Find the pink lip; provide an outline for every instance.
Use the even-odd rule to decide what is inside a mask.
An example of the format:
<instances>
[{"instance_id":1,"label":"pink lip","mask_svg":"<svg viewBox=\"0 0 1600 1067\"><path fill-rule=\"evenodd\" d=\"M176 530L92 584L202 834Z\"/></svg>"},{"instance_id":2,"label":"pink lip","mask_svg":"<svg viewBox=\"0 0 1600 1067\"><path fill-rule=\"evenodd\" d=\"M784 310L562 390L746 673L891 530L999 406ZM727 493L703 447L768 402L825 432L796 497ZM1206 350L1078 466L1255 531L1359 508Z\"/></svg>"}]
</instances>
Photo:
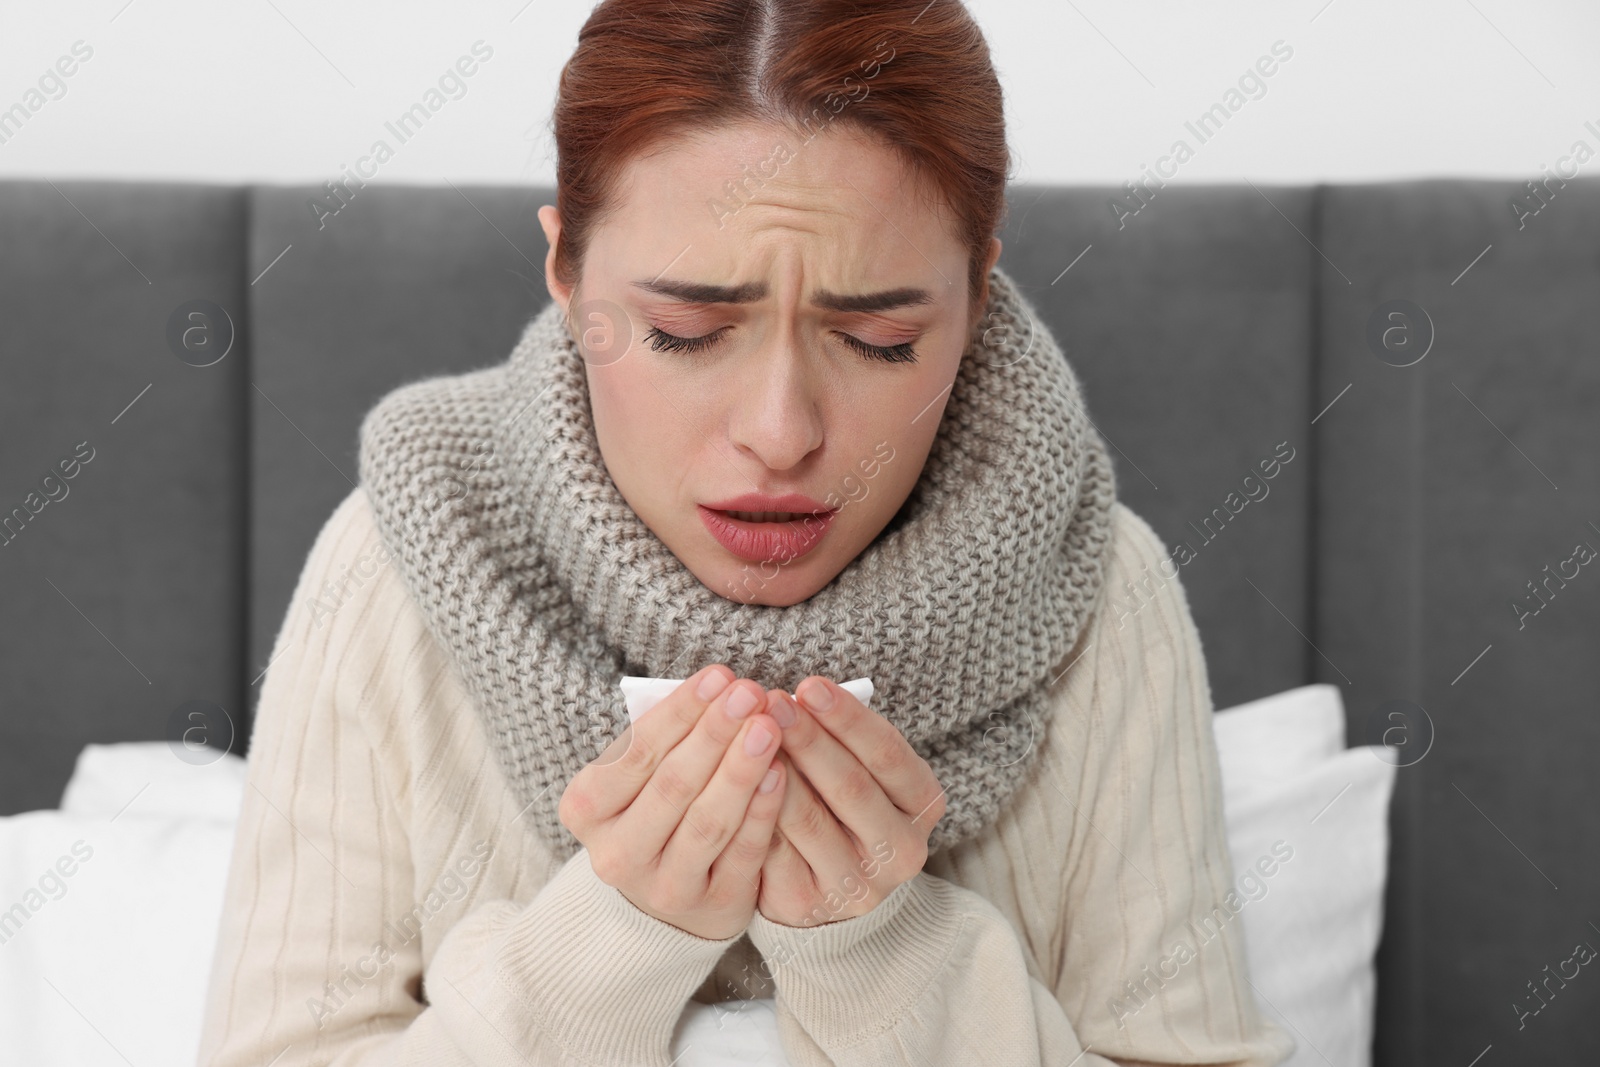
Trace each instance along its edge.
<instances>
[{"instance_id":1,"label":"pink lip","mask_svg":"<svg viewBox=\"0 0 1600 1067\"><path fill-rule=\"evenodd\" d=\"M773 562L781 564L792 562L815 548L830 527L838 509L817 511L797 519L774 522L752 522L735 518L719 509L700 504L696 510L711 535L732 554L747 561L756 563ZM796 495L774 498L748 495L734 499L731 510L813 512L814 503L799 507L793 502L807 499ZM761 506L749 506L745 501L762 500Z\"/></svg>"}]
</instances>

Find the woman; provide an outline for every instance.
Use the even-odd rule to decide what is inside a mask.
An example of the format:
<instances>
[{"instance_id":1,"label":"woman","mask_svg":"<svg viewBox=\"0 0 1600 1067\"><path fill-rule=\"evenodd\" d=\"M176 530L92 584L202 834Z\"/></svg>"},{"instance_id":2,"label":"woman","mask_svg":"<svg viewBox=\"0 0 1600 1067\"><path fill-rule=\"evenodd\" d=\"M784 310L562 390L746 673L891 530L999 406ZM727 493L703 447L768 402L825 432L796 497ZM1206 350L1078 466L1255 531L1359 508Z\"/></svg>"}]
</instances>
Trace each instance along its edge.
<instances>
[{"instance_id":1,"label":"woman","mask_svg":"<svg viewBox=\"0 0 1600 1067\"><path fill-rule=\"evenodd\" d=\"M503 365L409 384L382 399L361 426L361 486L338 507L312 549L263 690L200 1053L203 1064L667 1064L675 1026L695 1004L772 997L783 1055L791 1064L1278 1064L1293 1043L1256 1013L1236 924L1181 957L1171 951L1231 890L1204 662L1180 584L1165 582L1131 618L1107 597L1163 558L1150 527L1115 500L1112 470L1069 366L997 261L1007 162L1000 91L980 31L958 2L626 0L596 7L563 74L555 113L560 207L541 208L551 298ZM616 684L624 674L684 679L660 705L629 726ZM838 683L864 676L876 687L866 705Z\"/></svg>"}]
</instances>

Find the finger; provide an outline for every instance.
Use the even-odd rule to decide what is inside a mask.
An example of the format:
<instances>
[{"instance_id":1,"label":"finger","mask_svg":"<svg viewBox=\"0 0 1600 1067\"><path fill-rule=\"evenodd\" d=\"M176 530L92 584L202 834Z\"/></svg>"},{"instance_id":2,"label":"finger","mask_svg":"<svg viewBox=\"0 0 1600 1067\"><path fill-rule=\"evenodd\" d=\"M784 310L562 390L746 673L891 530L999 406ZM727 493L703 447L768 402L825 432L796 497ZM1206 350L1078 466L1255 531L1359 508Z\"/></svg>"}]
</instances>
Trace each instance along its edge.
<instances>
[{"instance_id":1,"label":"finger","mask_svg":"<svg viewBox=\"0 0 1600 1067\"><path fill-rule=\"evenodd\" d=\"M769 759L770 765L763 773L745 811L743 820L731 841L712 864L711 881L714 888L728 880L737 879L741 885L746 883L759 890L759 879L772 844L777 819L789 779L787 771L777 759ZM778 752L774 744L771 752Z\"/></svg>"},{"instance_id":2,"label":"finger","mask_svg":"<svg viewBox=\"0 0 1600 1067\"><path fill-rule=\"evenodd\" d=\"M582 782L582 790L590 799L584 814L594 823L611 819L633 802L664 758L699 724L708 705L726 692L734 678L733 672L723 664L712 664L688 678L620 734L595 760L588 764L574 778L574 783Z\"/></svg>"},{"instance_id":3,"label":"finger","mask_svg":"<svg viewBox=\"0 0 1600 1067\"><path fill-rule=\"evenodd\" d=\"M797 708L794 724L784 730L783 746L796 766L838 822L848 827L858 841L905 841L910 815L891 802L880 783L851 751L818 724L810 712ZM786 694L773 694L772 701L788 700ZM782 721L784 716L774 707L775 717Z\"/></svg>"},{"instance_id":4,"label":"finger","mask_svg":"<svg viewBox=\"0 0 1600 1067\"><path fill-rule=\"evenodd\" d=\"M857 850L834 813L808 782L808 775L795 763L776 826L783 839L807 866L818 891L824 894L831 889L843 890L844 878L854 872L858 859ZM904 817L897 814L902 828L896 834L895 841L903 837ZM893 810L885 799L884 806Z\"/></svg>"},{"instance_id":5,"label":"finger","mask_svg":"<svg viewBox=\"0 0 1600 1067\"><path fill-rule=\"evenodd\" d=\"M752 799L776 752L779 727L768 715L760 714L749 717L726 748L709 782L686 808L662 851L660 872L669 883L681 885L705 885L713 864L739 831Z\"/></svg>"},{"instance_id":6,"label":"finger","mask_svg":"<svg viewBox=\"0 0 1600 1067\"><path fill-rule=\"evenodd\" d=\"M860 702L853 694L821 676L810 676L797 687L798 702L811 713L809 728L820 725L871 773L895 807L914 819L943 798L943 791L926 759L920 756L895 726L881 715ZM791 732L803 744L806 726L797 722L798 731L786 730L785 747L794 750L787 741Z\"/></svg>"},{"instance_id":7,"label":"finger","mask_svg":"<svg viewBox=\"0 0 1600 1067\"><path fill-rule=\"evenodd\" d=\"M652 856L662 851L693 802L710 783L734 738L751 718L759 716L765 702L765 690L752 680L739 679L712 700L688 733L658 760L654 772L617 819L618 832L626 833L625 840L653 848ZM775 729L775 722L767 718L767 729Z\"/></svg>"},{"instance_id":8,"label":"finger","mask_svg":"<svg viewBox=\"0 0 1600 1067\"><path fill-rule=\"evenodd\" d=\"M783 833L781 827L775 824L769 840L769 849L761 870L760 905L769 919L791 925L794 916L818 896L814 875L809 865ZM781 747L772 765L783 770L786 793L805 787L803 779Z\"/></svg>"},{"instance_id":9,"label":"finger","mask_svg":"<svg viewBox=\"0 0 1600 1067\"><path fill-rule=\"evenodd\" d=\"M758 902L764 916L785 925L814 925L818 921L814 916L797 920L795 915L818 897L814 875L809 865L792 844L779 832L773 837L767 858L761 870L761 895ZM795 779L789 778L791 789Z\"/></svg>"}]
</instances>

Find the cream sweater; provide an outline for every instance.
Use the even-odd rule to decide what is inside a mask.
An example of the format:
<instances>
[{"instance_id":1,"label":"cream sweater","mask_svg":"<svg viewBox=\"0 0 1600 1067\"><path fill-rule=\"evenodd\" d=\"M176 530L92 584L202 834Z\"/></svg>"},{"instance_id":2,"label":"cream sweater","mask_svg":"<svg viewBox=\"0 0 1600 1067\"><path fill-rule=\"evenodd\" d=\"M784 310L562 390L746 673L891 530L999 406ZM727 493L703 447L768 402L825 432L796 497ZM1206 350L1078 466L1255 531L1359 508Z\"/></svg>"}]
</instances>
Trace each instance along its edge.
<instances>
[{"instance_id":1,"label":"cream sweater","mask_svg":"<svg viewBox=\"0 0 1600 1067\"><path fill-rule=\"evenodd\" d=\"M667 1065L674 1027L688 1002L773 995L783 1045L792 1066L1214 1064L1277 1065L1294 1047L1286 1033L1260 1017L1246 975L1239 922L1226 924L1172 975L1157 969L1232 889L1204 658L1180 583L1160 578L1161 544L1145 522L1119 503L1107 592L1055 684L1056 710L1038 762L991 832L937 856L868 914L810 929L784 927L756 914L744 936L708 941L647 916L594 874L586 849L560 864L525 825L455 668L431 635L378 538L365 492L357 488L339 505L315 541L272 652L249 749L248 772L210 982L199 1062L210 1067L337 1065ZM1125 582L1148 590L1130 602Z\"/></svg>"}]
</instances>

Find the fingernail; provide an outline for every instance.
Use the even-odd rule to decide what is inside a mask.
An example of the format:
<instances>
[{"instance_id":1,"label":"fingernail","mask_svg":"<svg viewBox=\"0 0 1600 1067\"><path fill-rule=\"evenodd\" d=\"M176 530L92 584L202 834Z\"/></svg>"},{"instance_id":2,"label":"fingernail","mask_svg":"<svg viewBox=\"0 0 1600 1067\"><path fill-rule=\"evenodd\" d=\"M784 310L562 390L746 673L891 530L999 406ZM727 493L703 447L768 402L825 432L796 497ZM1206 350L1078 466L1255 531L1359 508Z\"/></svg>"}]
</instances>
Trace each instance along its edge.
<instances>
[{"instance_id":1,"label":"fingernail","mask_svg":"<svg viewBox=\"0 0 1600 1067\"><path fill-rule=\"evenodd\" d=\"M700 681L696 690L698 696L703 700L711 700L723 691L729 683L729 679L720 671L713 668Z\"/></svg>"},{"instance_id":2,"label":"fingernail","mask_svg":"<svg viewBox=\"0 0 1600 1067\"><path fill-rule=\"evenodd\" d=\"M830 688L825 683L814 682L806 688L804 693L800 695L801 700L812 710L818 712L825 712L835 704L835 698Z\"/></svg>"},{"instance_id":3,"label":"fingernail","mask_svg":"<svg viewBox=\"0 0 1600 1067\"><path fill-rule=\"evenodd\" d=\"M758 791L763 794L770 793L776 786L779 776L779 770L775 767L771 767L765 774L758 787Z\"/></svg>"},{"instance_id":4,"label":"fingernail","mask_svg":"<svg viewBox=\"0 0 1600 1067\"><path fill-rule=\"evenodd\" d=\"M759 755L767 746L771 739L771 734L767 728L758 721L747 733L744 747L747 755L754 756Z\"/></svg>"},{"instance_id":5,"label":"fingernail","mask_svg":"<svg viewBox=\"0 0 1600 1067\"><path fill-rule=\"evenodd\" d=\"M782 728L786 729L793 726L797 720L796 711L786 692L778 691L772 694L769 700L769 712Z\"/></svg>"},{"instance_id":6,"label":"fingernail","mask_svg":"<svg viewBox=\"0 0 1600 1067\"><path fill-rule=\"evenodd\" d=\"M725 706L726 714L732 719L738 720L748 715L756 706L759 699L748 686L738 688L728 696Z\"/></svg>"}]
</instances>

